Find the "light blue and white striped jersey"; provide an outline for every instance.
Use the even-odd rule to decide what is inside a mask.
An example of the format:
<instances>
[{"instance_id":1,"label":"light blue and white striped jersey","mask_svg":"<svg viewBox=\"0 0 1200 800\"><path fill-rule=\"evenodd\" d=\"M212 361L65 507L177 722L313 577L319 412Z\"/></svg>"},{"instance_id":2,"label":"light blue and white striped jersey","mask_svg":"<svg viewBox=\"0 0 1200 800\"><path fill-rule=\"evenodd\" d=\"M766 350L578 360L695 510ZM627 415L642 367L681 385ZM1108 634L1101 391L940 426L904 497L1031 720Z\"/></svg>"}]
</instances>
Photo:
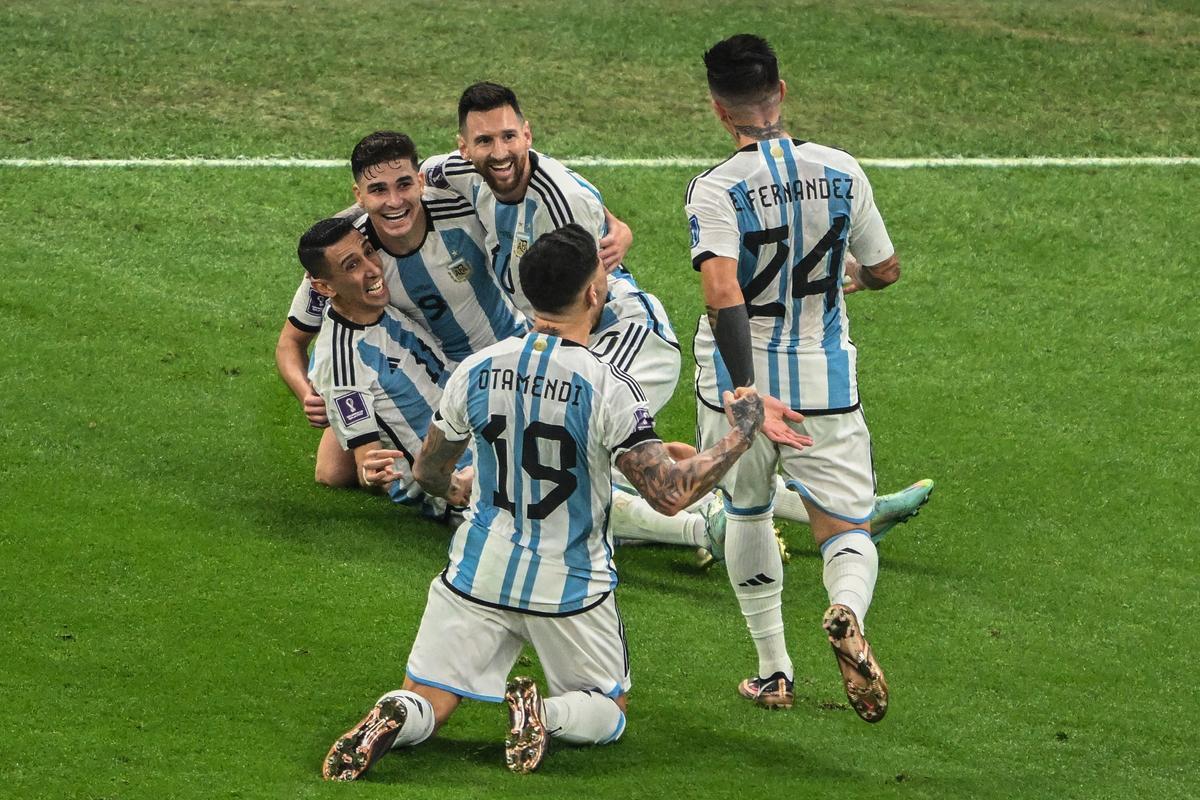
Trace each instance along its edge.
<instances>
[{"instance_id":1,"label":"light blue and white striped jersey","mask_svg":"<svg viewBox=\"0 0 1200 800\"><path fill-rule=\"evenodd\" d=\"M725 161L691 180L684 203L691 233L691 256L695 268L714 256L736 260L738 277L749 311L757 388L795 409L815 413L851 410L858 405L855 347L850 339L842 286L846 249L863 264L878 264L895 252L874 201L871 185L855 158L842 151L811 143L782 138L747 145ZM705 317L701 318L695 342L698 372L697 393L703 403L719 410L721 392L732 387Z\"/></svg>"},{"instance_id":2,"label":"light blue and white striped jersey","mask_svg":"<svg viewBox=\"0 0 1200 800\"><path fill-rule=\"evenodd\" d=\"M455 363L493 343L526 330L525 320L498 286L490 268L485 232L471 206L454 192L427 189L422 200L427 222L426 236L418 249L408 254L393 254L384 249L367 215L359 216L354 223L378 251L384 266L384 277L390 292L390 303L435 337L445 355ZM301 330L314 331L320 327L321 296L311 289L311 280L306 275L294 298L288 319Z\"/></svg>"},{"instance_id":3,"label":"light blue and white striped jersey","mask_svg":"<svg viewBox=\"0 0 1200 800\"><path fill-rule=\"evenodd\" d=\"M532 320L533 310L520 285L519 264L521 257L540 236L574 222L585 228L597 241L607 233L603 201L598 190L582 177L554 159L530 149L529 154L530 180L524 199L514 203L499 201L472 163L456 153L427 158L421 165L429 186L448 188L470 202L487 232L487 247L492 256L492 267L497 280L519 310ZM622 266L610 276L610 285L618 279L633 283L633 277Z\"/></svg>"},{"instance_id":4,"label":"light blue and white striped jersey","mask_svg":"<svg viewBox=\"0 0 1200 800\"><path fill-rule=\"evenodd\" d=\"M451 441L474 440L476 476L466 520L454 535L443 580L454 592L484 604L542 615L565 615L583 611L602 601L617 583L607 522L612 490L610 472L613 457L631 447L658 439L640 387L627 374L601 361L585 347L557 337L532 332L494 345L464 361L449 379L434 422Z\"/></svg>"},{"instance_id":5,"label":"light blue and white striped jersey","mask_svg":"<svg viewBox=\"0 0 1200 800\"><path fill-rule=\"evenodd\" d=\"M448 377L445 356L399 312L388 306L375 324L363 325L347 320L329 305L312 351L308 376L314 388L324 398L331 427L343 448L351 449L378 441L382 448L403 450L410 465L419 451Z\"/></svg>"}]
</instances>

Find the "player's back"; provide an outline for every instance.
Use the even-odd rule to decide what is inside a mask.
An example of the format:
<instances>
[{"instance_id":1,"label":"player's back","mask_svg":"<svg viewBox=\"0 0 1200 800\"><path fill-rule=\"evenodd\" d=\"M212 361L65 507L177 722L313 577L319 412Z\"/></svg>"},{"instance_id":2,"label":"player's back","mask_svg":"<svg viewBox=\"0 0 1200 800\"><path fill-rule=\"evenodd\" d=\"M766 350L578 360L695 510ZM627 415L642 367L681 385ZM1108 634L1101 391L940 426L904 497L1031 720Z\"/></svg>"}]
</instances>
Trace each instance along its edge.
<instances>
[{"instance_id":1,"label":"player's back","mask_svg":"<svg viewBox=\"0 0 1200 800\"><path fill-rule=\"evenodd\" d=\"M611 494L610 468L613 452L656 437L640 388L627 375L602 362L582 345L547 334L531 333L525 337L508 339L472 356L450 377L441 411L443 422L462 436L470 431L475 447L476 477L468 519L454 536L445 578L452 589L487 604L548 614L572 613L600 601L617 584L606 520Z\"/></svg>"},{"instance_id":2,"label":"player's back","mask_svg":"<svg viewBox=\"0 0 1200 800\"><path fill-rule=\"evenodd\" d=\"M817 409L845 407L857 403L854 346L850 339L842 286L845 253L850 250L862 263L877 264L892 253L892 246L874 203L870 184L854 157L837 149L790 139L775 139L748 145L720 164L696 177L689 185L685 201L691 229L694 267L715 256L733 258L737 263L737 278L747 305L756 352L764 363L764 375L758 377L759 386L796 408Z\"/></svg>"}]
</instances>

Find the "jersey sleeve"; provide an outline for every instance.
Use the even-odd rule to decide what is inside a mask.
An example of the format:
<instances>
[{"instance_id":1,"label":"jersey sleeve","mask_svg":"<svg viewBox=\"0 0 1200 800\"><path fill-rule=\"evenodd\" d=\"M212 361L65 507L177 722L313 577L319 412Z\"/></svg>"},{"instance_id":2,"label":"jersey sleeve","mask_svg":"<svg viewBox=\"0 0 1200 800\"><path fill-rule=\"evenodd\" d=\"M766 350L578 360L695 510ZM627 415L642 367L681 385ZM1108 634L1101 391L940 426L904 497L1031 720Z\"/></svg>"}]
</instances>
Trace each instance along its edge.
<instances>
[{"instance_id":1,"label":"jersey sleeve","mask_svg":"<svg viewBox=\"0 0 1200 800\"><path fill-rule=\"evenodd\" d=\"M879 264L895 253L894 248L873 198L873 189L865 174L860 171L854 179L854 196L852 200L852 219L848 242L851 254L862 264L867 265Z\"/></svg>"},{"instance_id":2,"label":"jersey sleeve","mask_svg":"<svg viewBox=\"0 0 1200 800\"><path fill-rule=\"evenodd\" d=\"M614 458L630 448L649 441L662 441L653 426L653 418L644 395L637 383L627 374L612 365L607 365L610 375L602 395L601 412L601 440L611 452Z\"/></svg>"},{"instance_id":3,"label":"jersey sleeve","mask_svg":"<svg viewBox=\"0 0 1200 800\"><path fill-rule=\"evenodd\" d=\"M354 337L333 336L328 328L333 323L327 323L314 348L309 376L315 390L324 400L330 426L343 449L348 450L381 440L380 432L374 409L373 385L375 380L375 372L358 358L354 345Z\"/></svg>"},{"instance_id":4,"label":"jersey sleeve","mask_svg":"<svg viewBox=\"0 0 1200 800\"><path fill-rule=\"evenodd\" d=\"M467 394L470 369L464 367L455 370L446 383L438 409L434 415L431 425L436 426L449 442L459 442L469 438L471 431L467 409Z\"/></svg>"},{"instance_id":5,"label":"jersey sleeve","mask_svg":"<svg viewBox=\"0 0 1200 800\"><path fill-rule=\"evenodd\" d=\"M598 243L608 232L604 214L604 203L599 191L583 178L572 171L567 170L568 180L573 182L564 193L566 202L569 208L571 219L586 229Z\"/></svg>"},{"instance_id":6,"label":"jersey sleeve","mask_svg":"<svg viewBox=\"0 0 1200 800\"><path fill-rule=\"evenodd\" d=\"M715 257L738 259L740 255L741 237L735 212L727 193L711 182L697 176L689 186L685 201L685 206L690 232L690 245L693 268L698 270L705 261Z\"/></svg>"},{"instance_id":7,"label":"jersey sleeve","mask_svg":"<svg viewBox=\"0 0 1200 800\"><path fill-rule=\"evenodd\" d=\"M324 310L328 299L316 291L312 286L310 275L305 274L294 296L287 318L289 322L299 329L311 333L316 333L320 330Z\"/></svg>"},{"instance_id":8,"label":"jersey sleeve","mask_svg":"<svg viewBox=\"0 0 1200 800\"><path fill-rule=\"evenodd\" d=\"M475 188L482 182L482 178L471 163L456 152L427 157L421 164L421 170L428 186L438 189L451 191L473 203L476 195Z\"/></svg>"}]
</instances>

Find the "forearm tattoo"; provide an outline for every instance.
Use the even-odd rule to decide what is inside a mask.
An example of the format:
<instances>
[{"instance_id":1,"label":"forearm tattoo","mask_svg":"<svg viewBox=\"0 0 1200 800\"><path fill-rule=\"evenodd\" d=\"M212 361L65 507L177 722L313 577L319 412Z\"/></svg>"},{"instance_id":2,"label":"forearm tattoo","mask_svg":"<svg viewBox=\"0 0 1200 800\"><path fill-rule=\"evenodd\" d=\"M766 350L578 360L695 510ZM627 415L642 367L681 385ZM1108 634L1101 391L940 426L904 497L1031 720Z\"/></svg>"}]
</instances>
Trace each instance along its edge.
<instances>
[{"instance_id":1,"label":"forearm tattoo","mask_svg":"<svg viewBox=\"0 0 1200 800\"><path fill-rule=\"evenodd\" d=\"M763 126L747 125L735 125L735 129L737 133L748 138L759 140L763 140L779 138L786 134L782 125L782 118Z\"/></svg>"},{"instance_id":2,"label":"forearm tattoo","mask_svg":"<svg viewBox=\"0 0 1200 800\"><path fill-rule=\"evenodd\" d=\"M445 497L450 490L452 476L457 462L467 445L466 441L459 443L447 441L439 429L431 425L414 469L414 476L425 492L436 497Z\"/></svg>"},{"instance_id":3,"label":"forearm tattoo","mask_svg":"<svg viewBox=\"0 0 1200 800\"><path fill-rule=\"evenodd\" d=\"M623 453L616 461L616 465L651 505L659 510L668 509L675 514L708 494L741 454L749 447L751 438L741 436L740 431L726 436L713 447L683 461L672 462L662 442L648 442Z\"/></svg>"}]
</instances>

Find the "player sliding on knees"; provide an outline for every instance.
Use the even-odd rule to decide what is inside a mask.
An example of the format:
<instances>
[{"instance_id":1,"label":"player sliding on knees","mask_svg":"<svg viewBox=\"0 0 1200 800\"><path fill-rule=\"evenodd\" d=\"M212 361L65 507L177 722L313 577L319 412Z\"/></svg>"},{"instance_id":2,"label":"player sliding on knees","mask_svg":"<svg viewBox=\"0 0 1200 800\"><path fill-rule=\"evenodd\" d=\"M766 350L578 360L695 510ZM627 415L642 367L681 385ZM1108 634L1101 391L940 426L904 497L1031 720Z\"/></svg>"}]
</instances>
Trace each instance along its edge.
<instances>
[{"instance_id":1,"label":"player sliding on knees","mask_svg":"<svg viewBox=\"0 0 1200 800\"><path fill-rule=\"evenodd\" d=\"M299 239L298 256L310 277L313 290L329 301L314 346L309 381L325 404L331 434L352 460L356 484L371 491L386 491L395 501L405 503L424 498L407 468L426 433L448 376L445 355L390 304L390 292L380 257L369 241L347 219L335 218L317 222ZM469 458L465 456L461 465L469 477ZM438 513L445 510L445 501L438 500Z\"/></svg>"},{"instance_id":2,"label":"player sliding on knees","mask_svg":"<svg viewBox=\"0 0 1200 800\"><path fill-rule=\"evenodd\" d=\"M326 780L354 780L391 749L421 744L446 722L463 698L506 703L510 717L504 752L509 770L522 773L539 768L551 738L576 745L616 742L625 730L630 677L625 636L614 594L617 582L607 518L613 462L650 503L664 514L674 514L703 497L757 437L765 419L762 401L752 388L725 394L728 432L708 449L678 463L668 457L640 386L618 367L601 361L585 345L604 307L608 283L592 237L576 224L542 236L523 257L518 276L535 313L531 333L497 343L466 359L450 379L413 471L426 491L460 503L466 490L454 469L470 443L476 448L476 472L466 519L451 539L448 567L431 582L427 604L408 661L403 689L386 693L359 723L336 740L321 767ZM546 693L528 677L506 678L526 642L534 647L546 675Z\"/></svg>"},{"instance_id":3,"label":"player sliding on knees","mask_svg":"<svg viewBox=\"0 0 1200 800\"><path fill-rule=\"evenodd\" d=\"M355 206L346 213L379 262L388 294L387 305L420 333L418 337L440 347L447 375L469 354L527 329L527 320L498 285L492 262L493 245L472 205L454 191L427 185L413 140L402 132L375 131L356 143L350 158ZM329 395L335 377L330 358L320 357L322 387L315 388L307 370L309 345L326 322L327 294L315 288L312 274L306 274L298 287L276 349L278 371L301 402L312 426L325 428L316 456L316 481L333 487L363 486L363 470L348 448L344 421ZM636 327L657 300L642 300L633 288L608 307L604 320L617 319L596 336L595 347L612 358L637 353L662 389L652 396L652 414L670 397L678 372L678 349L665 322L660 328L669 339L652 338ZM724 509L718 498L704 502L691 512L669 517L657 513L638 496L622 492L614 498L614 533L619 537L694 546L718 553L724 533ZM597 229L608 233L600 242L599 255L610 269L616 269L633 239L628 227L612 216L592 194L585 192L586 200L571 194L580 216L595 212ZM395 501L420 504L425 515L437 518L445 511L440 501L425 502L400 461L396 461L398 479L385 481ZM391 403L406 406L405 420L423 436L431 409L405 402L398 384L391 382ZM430 408L437 406L426 385L420 390ZM347 335L345 328L332 323L330 334ZM381 454L375 459L385 466L388 456Z\"/></svg>"}]
</instances>

